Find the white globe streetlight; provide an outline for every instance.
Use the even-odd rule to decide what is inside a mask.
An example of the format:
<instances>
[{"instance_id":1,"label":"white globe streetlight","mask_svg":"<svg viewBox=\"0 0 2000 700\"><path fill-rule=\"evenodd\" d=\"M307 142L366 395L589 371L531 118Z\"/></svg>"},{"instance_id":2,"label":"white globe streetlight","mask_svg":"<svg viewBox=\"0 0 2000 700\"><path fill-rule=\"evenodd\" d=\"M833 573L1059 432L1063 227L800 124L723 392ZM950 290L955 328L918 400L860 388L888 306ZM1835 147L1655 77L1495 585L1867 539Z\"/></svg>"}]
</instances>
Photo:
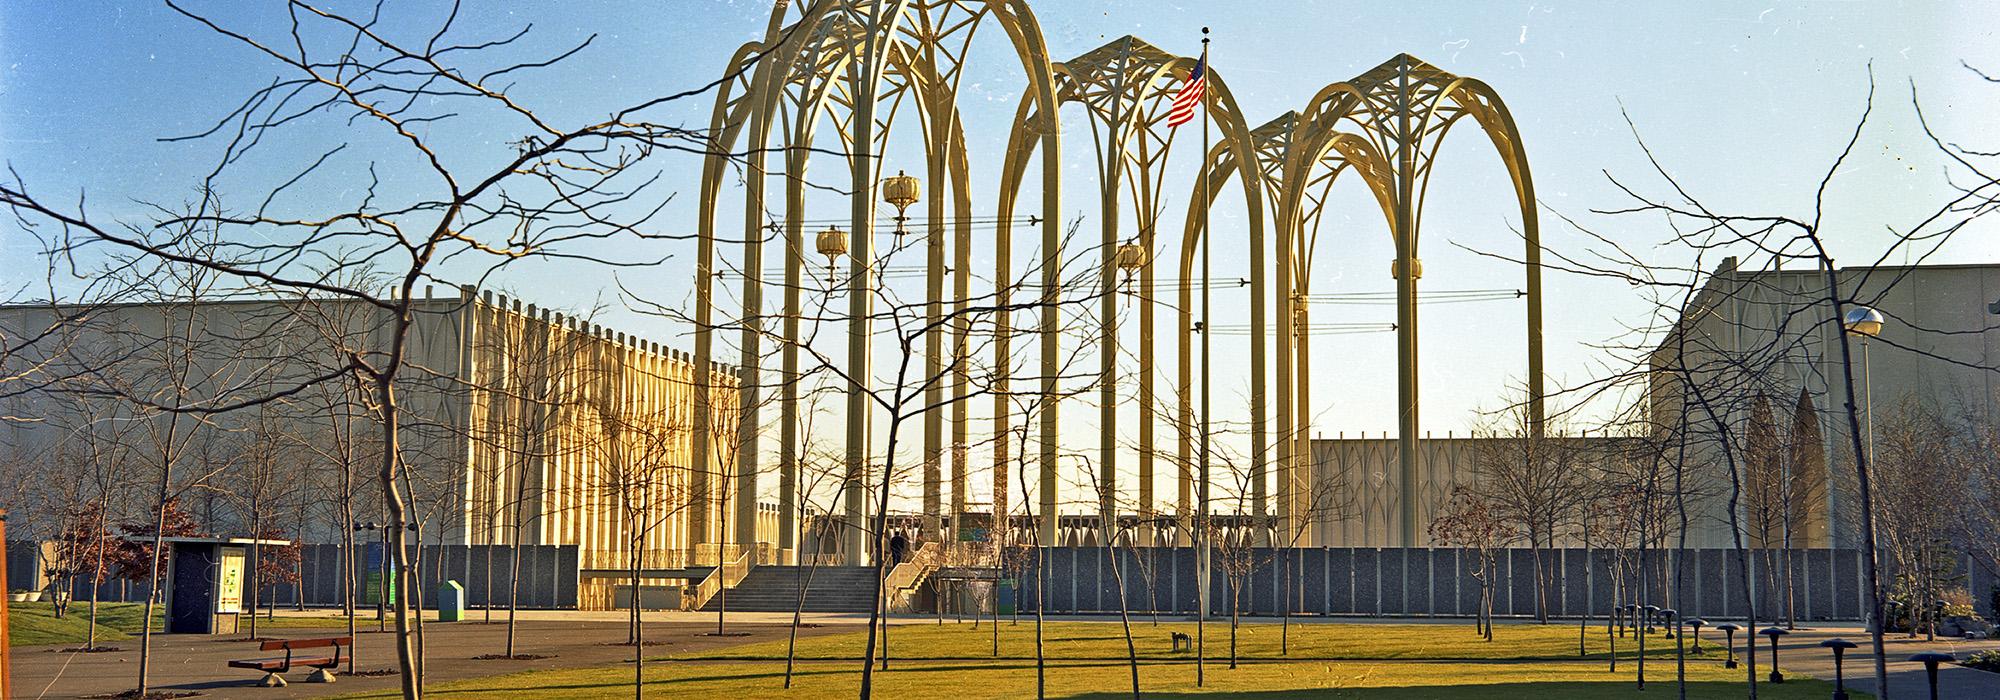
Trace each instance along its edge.
<instances>
[{"instance_id":1,"label":"white globe streetlight","mask_svg":"<svg viewBox=\"0 0 2000 700\"><path fill-rule=\"evenodd\" d=\"M1862 344L1864 399L1864 415L1866 423L1868 460L1871 464L1875 461L1873 434L1872 407L1872 382L1869 359L1869 339L1878 336L1884 326L1885 318L1880 312L1870 307L1856 305L1844 314L1842 321L1844 332L1861 337Z\"/></svg>"}]
</instances>

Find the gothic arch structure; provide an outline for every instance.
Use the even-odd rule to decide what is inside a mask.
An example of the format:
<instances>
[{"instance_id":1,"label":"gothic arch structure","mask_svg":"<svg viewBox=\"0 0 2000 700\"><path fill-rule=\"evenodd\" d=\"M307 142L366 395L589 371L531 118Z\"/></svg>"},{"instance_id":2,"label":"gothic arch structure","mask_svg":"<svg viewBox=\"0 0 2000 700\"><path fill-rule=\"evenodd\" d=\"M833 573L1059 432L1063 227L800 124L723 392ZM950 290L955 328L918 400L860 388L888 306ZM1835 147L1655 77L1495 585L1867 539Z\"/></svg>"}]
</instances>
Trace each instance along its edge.
<instances>
[{"instance_id":1,"label":"gothic arch structure","mask_svg":"<svg viewBox=\"0 0 2000 700\"><path fill-rule=\"evenodd\" d=\"M852 245L847 276L845 522L859 523L868 499L860 488L871 460L869 380L876 193L886 147L903 114L913 114L925 155L925 288L932 322L970 295L974 207L964 121L956 101L968 54L981 27L999 26L1027 82L999 165L993 248L995 280L1011 280L1015 213L1031 165L1039 164L1040 216L1042 294L1062 283L1062 106L1077 105L1087 115L1099 179L1103 288L1115 287L1117 243L1130 240L1156 251L1171 134L1160 126L1165 108L1194 62L1128 36L1061 63L1051 61L1040 26L1024 0L817 0L797 5L779 0L762 39L745 44L730 58L711 113L711 152L702 169L697 243L695 416L709 415L716 372L734 371L742 389L738 433L718 436L700 419L693 426L697 480L734 469L737 528L731 533L698 518L691 545L753 543L758 475L763 343L775 336L779 355L780 548L793 548L797 538L799 321L808 245L804 214L806 173L815 153L846 152ZM1301 295L1309 287L1308 222L1317 218L1324 190L1343 173L1356 173L1373 191L1397 240L1397 270L1417 269L1416 241L1429 168L1445 131L1462 117L1471 116L1500 149L1519 194L1527 239L1531 397L1539 426L1541 389L1538 236L1526 159L1510 116L1489 87L1402 55L1350 81L1328 85L1302 110L1250 129L1219 71L1210 68L1208 110L1221 138L1203 157L1184 225L1179 259L1178 504L1181 518L1192 514L1191 283L1201 217L1233 176L1243 191L1252 250L1251 367L1253 394L1266 394L1266 329L1275 330L1275 437L1260 405L1253 413L1254 515L1264 517L1269 463L1276 464L1280 522L1300 517L1306 506L1297 455L1303 454L1307 371ZM933 535L965 509L970 422L961 399L950 413L930 411L923 422L923 527ZM1099 527L1119 522L1115 508L1118 341L1113 297L1102 302ZM715 218L730 162L745 163L739 317L716 320L717 241L727 237ZM1410 469L1416 412L1415 275L1399 274L1398 286L1404 469ZM934 377L951 361L958 374L928 388L927 402L966 397L967 321L932 325L924 340L925 369ZM1037 411L1040 542L1057 541L1057 411L1053 403ZM1142 352L1138 370L1141 522L1151 521L1156 387L1150 352ZM1040 357L1039 394L1057 394L1058 309L1044 305L1035 324ZM763 317L766 239L781 242L783 313L774 332ZM741 325L740 360L732 371L716 362L713 329ZM1009 514L1007 441L995 440L993 511ZM1139 270L1141 336L1154 335L1154 267ZM1018 333L1004 311L992 319L995 358L1009 357ZM1006 435L1017 417L1005 391L996 392L993 432ZM765 201L771 153L781 154L782 206ZM863 528L849 527L839 538L850 563L865 553ZM995 361L991 385L1011 388L1008 363ZM1120 208L1130 201L1138 231L1123 233ZM1266 280L1262 251L1275 258L1274 278ZM944 502L945 462L950 464L950 509ZM1008 285L1001 284L994 303L1008 306ZM1273 318L1265 299L1281 304Z\"/></svg>"}]
</instances>

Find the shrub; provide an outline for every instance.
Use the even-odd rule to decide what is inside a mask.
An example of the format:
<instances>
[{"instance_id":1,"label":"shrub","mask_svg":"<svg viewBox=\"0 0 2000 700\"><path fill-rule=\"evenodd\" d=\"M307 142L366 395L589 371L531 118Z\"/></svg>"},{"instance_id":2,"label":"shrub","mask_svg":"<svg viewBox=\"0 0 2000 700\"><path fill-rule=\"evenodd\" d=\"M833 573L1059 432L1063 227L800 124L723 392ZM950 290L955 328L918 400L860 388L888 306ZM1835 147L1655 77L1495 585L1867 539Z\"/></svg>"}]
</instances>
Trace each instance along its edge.
<instances>
[{"instance_id":1,"label":"shrub","mask_svg":"<svg viewBox=\"0 0 2000 700\"><path fill-rule=\"evenodd\" d=\"M1985 650L1973 654L1960 661L1960 665L1970 668L1989 672L2000 673L2000 650Z\"/></svg>"}]
</instances>

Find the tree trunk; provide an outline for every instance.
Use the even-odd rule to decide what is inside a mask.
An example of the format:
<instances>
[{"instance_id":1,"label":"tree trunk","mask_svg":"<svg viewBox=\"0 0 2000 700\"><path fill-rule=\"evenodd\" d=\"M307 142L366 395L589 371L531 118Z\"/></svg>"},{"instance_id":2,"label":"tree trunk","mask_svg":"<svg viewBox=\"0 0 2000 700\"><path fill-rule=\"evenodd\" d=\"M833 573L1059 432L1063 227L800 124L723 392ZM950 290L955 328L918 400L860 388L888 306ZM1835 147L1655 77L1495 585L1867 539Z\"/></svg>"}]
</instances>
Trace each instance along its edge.
<instances>
[{"instance_id":1,"label":"tree trunk","mask_svg":"<svg viewBox=\"0 0 2000 700\"><path fill-rule=\"evenodd\" d=\"M94 547L96 554L92 574L89 581L90 591L87 634L85 648L93 651L97 646L98 606L104 569L104 552L109 533L106 511L100 505L96 526L94 533L97 540Z\"/></svg>"},{"instance_id":2,"label":"tree trunk","mask_svg":"<svg viewBox=\"0 0 2000 700\"><path fill-rule=\"evenodd\" d=\"M635 699L643 697L644 682L643 677L643 659L644 651L643 622L641 610L640 580L642 569L641 548L643 544L643 538L636 535L632 543L630 600L632 645L634 649L634 685L633 690ZM636 534L639 529L635 526L634 530Z\"/></svg>"},{"instance_id":3,"label":"tree trunk","mask_svg":"<svg viewBox=\"0 0 2000 700\"><path fill-rule=\"evenodd\" d=\"M149 691L150 649L153 616L160 594L160 559L163 552L166 507L170 492L172 459L171 449L163 451L161 458L161 473L155 500L155 523L149 559L148 594L143 613L137 695L143 699ZM168 433L170 437L175 433L178 421L176 416L169 421Z\"/></svg>"},{"instance_id":4,"label":"tree trunk","mask_svg":"<svg viewBox=\"0 0 2000 700\"><path fill-rule=\"evenodd\" d=\"M398 482L400 462L399 421L393 384L394 374L384 373L377 376L375 390L382 415L383 434L382 443L383 454L378 477L384 493L384 504L387 511L386 553L385 560L395 565L397 585L402 588L402 594L395 597L393 608L397 662L400 670L401 689L405 700L418 700L421 696L421 680L418 675L418 662L411 641L411 623L408 605L411 573L406 549L408 516L406 504ZM394 337L401 339L407 330L408 319L406 313L398 318L398 331Z\"/></svg>"},{"instance_id":5,"label":"tree trunk","mask_svg":"<svg viewBox=\"0 0 2000 700\"><path fill-rule=\"evenodd\" d=\"M1122 629L1128 649L1128 660L1132 692L1134 700L1138 700L1141 696L1139 673L1139 667L1136 654L1136 645L1133 638L1125 585L1116 547L1106 548L1111 558L1111 567L1115 583L1119 589L1118 598Z\"/></svg>"}]
</instances>

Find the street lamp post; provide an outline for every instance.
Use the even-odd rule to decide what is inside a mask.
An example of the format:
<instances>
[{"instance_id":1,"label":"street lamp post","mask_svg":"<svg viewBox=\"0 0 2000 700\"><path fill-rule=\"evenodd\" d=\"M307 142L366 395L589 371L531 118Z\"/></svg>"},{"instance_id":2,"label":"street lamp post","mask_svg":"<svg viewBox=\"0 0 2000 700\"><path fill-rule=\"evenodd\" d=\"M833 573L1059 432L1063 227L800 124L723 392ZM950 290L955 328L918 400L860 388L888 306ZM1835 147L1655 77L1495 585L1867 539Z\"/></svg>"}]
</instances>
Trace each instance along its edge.
<instances>
[{"instance_id":1,"label":"street lamp post","mask_svg":"<svg viewBox=\"0 0 2000 700\"><path fill-rule=\"evenodd\" d=\"M1869 339L1878 336L1883 327L1885 318L1878 310L1864 306L1857 306L1850 309L1843 317L1842 324L1845 332L1859 336L1862 341L1864 412L1868 462L1873 463L1875 459L1874 449L1872 411L1872 382L1869 357Z\"/></svg>"}]
</instances>

